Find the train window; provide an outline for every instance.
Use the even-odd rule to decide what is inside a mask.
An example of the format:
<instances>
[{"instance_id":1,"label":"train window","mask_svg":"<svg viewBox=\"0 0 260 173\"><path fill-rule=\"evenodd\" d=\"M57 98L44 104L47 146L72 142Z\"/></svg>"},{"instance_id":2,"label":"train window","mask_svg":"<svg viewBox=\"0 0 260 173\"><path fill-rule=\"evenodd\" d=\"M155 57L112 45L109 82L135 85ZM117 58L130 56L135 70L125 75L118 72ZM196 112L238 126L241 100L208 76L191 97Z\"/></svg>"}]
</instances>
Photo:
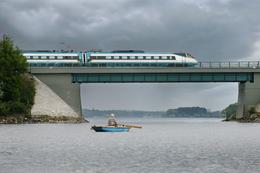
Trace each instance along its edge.
<instances>
[{"instance_id":1,"label":"train window","mask_svg":"<svg viewBox=\"0 0 260 173\"><path fill-rule=\"evenodd\" d=\"M58 56L58 59L63 59L63 57L62 56Z\"/></svg>"},{"instance_id":2,"label":"train window","mask_svg":"<svg viewBox=\"0 0 260 173\"><path fill-rule=\"evenodd\" d=\"M114 56L114 59L119 59L119 56Z\"/></svg>"},{"instance_id":3,"label":"train window","mask_svg":"<svg viewBox=\"0 0 260 173\"><path fill-rule=\"evenodd\" d=\"M30 56L30 59L33 59L33 56Z\"/></svg>"},{"instance_id":4,"label":"train window","mask_svg":"<svg viewBox=\"0 0 260 173\"><path fill-rule=\"evenodd\" d=\"M46 56L47 59L49 59L49 56Z\"/></svg>"},{"instance_id":5,"label":"train window","mask_svg":"<svg viewBox=\"0 0 260 173\"><path fill-rule=\"evenodd\" d=\"M159 56L154 56L154 59L159 59Z\"/></svg>"},{"instance_id":6,"label":"train window","mask_svg":"<svg viewBox=\"0 0 260 173\"><path fill-rule=\"evenodd\" d=\"M46 59L46 56L42 56L41 59Z\"/></svg>"},{"instance_id":7,"label":"train window","mask_svg":"<svg viewBox=\"0 0 260 173\"><path fill-rule=\"evenodd\" d=\"M171 57L169 56L167 56L167 60L171 59Z\"/></svg>"},{"instance_id":8,"label":"train window","mask_svg":"<svg viewBox=\"0 0 260 173\"><path fill-rule=\"evenodd\" d=\"M41 56L38 56L39 59L41 59Z\"/></svg>"},{"instance_id":9,"label":"train window","mask_svg":"<svg viewBox=\"0 0 260 173\"><path fill-rule=\"evenodd\" d=\"M130 59L130 56L127 56L127 59Z\"/></svg>"},{"instance_id":10,"label":"train window","mask_svg":"<svg viewBox=\"0 0 260 173\"><path fill-rule=\"evenodd\" d=\"M57 59L57 56L55 56L55 59Z\"/></svg>"},{"instance_id":11,"label":"train window","mask_svg":"<svg viewBox=\"0 0 260 173\"><path fill-rule=\"evenodd\" d=\"M151 56L151 59L154 59L154 56Z\"/></svg>"},{"instance_id":12,"label":"train window","mask_svg":"<svg viewBox=\"0 0 260 173\"><path fill-rule=\"evenodd\" d=\"M96 59L105 59L105 56L97 56Z\"/></svg>"},{"instance_id":13,"label":"train window","mask_svg":"<svg viewBox=\"0 0 260 173\"><path fill-rule=\"evenodd\" d=\"M164 60L168 58L166 56L162 56L161 59L165 59Z\"/></svg>"},{"instance_id":14,"label":"train window","mask_svg":"<svg viewBox=\"0 0 260 173\"><path fill-rule=\"evenodd\" d=\"M146 56L146 59L151 59L151 56Z\"/></svg>"},{"instance_id":15,"label":"train window","mask_svg":"<svg viewBox=\"0 0 260 173\"><path fill-rule=\"evenodd\" d=\"M127 59L127 56L122 56L122 59Z\"/></svg>"},{"instance_id":16,"label":"train window","mask_svg":"<svg viewBox=\"0 0 260 173\"><path fill-rule=\"evenodd\" d=\"M111 59L114 59L114 56L111 56Z\"/></svg>"},{"instance_id":17,"label":"train window","mask_svg":"<svg viewBox=\"0 0 260 173\"><path fill-rule=\"evenodd\" d=\"M159 59L162 59L161 55L160 57L159 55Z\"/></svg>"},{"instance_id":18,"label":"train window","mask_svg":"<svg viewBox=\"0 0 260 173\"><path fill-rule=\"evenodd\" d=\"M135 56L135 59L138 59L138 56Z\"/></svg>"},{"instance_id":19,"label":"train window","mask_svg":"<svg viewBox=\"0 0 260 173\"><path fill-rule=\"evenodd\" d=\"M176 60L175 56L172 56L171 59Z\"/></svg>"},{"instance_id":20,"label":"train window","mask_svg":"<svg viewBox=\"0 0 260 173\"><path fill-rule=\"evenodd\" d=\"M106 59L111 59L111 56L106 56Z\"/></svg>"},{"instance_id":21,"label":"train window","mask_svg":"<svg viewBox=\"0 0 260 173\"><path fill-rule=\"evenodd\" d=\"M143 56L138 56L138 59L143 59Z\"/></svg>"},{"instance_id":22,"label":"train window","mask_svg":"<svg viewBox=\"0 0 260 173\"><path fill-rule=\"evenodd\" d=\"M54 59L55 57L54 56L50 56L50 59Z\"/></svg>"}]
</instances>

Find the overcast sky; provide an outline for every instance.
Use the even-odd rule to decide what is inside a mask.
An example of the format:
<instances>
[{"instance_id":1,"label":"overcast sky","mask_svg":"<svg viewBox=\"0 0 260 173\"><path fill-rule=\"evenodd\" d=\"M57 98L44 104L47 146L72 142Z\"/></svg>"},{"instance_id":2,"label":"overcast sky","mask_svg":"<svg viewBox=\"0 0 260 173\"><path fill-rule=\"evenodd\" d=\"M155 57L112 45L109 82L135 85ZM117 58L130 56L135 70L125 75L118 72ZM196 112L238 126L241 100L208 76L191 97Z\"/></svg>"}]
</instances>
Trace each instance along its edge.
<instances>
[{"instance_id":1,"label":"overcast sky","mask_svg":"<svg viewBox=\"0 0 260 173\"><path fill-rule=\"evenodd\" d=\"M0 35L7 34L12 37L16 45L23 49L67 49L84 50L94 48L101 49L105 51L117 49L142 49L148 51L176 51L189 52L200 61L259 60L260 54L260 19L260 0L254 0L247 1L243 0L128 0L33 0L0 0ZM237 83L185 84L174 84L83 84L82 89L82 95L83 107L106 109L127 109L160 110L182 106L204 106L212 110L220 109L237 100Z\"/></svg>"}]
</instances>

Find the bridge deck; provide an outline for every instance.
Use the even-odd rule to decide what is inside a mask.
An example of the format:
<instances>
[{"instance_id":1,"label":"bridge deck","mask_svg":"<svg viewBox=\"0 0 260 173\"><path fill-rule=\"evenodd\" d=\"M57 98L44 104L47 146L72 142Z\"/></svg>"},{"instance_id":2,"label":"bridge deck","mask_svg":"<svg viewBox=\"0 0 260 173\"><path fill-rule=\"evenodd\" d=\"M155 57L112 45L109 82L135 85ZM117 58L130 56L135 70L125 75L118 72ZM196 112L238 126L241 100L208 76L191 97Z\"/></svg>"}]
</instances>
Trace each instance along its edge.
<instances>
[{"instance_id":1,"label":"bridge deck","mask_svg":"<svg viewBox=\"0 0 260 173\"><path fill-rule=\"evenodd\" d=\"M113 83L126 82L244 82L248 81L253 82L254 80L254 73L260 73L260 69L259 62L227 62L215 63L201 63L194 67L165 67L157 66L159 67L149 66L118 66L112 67L90 66L75 64L44 64L32 65L28 67L30 72L37 75L44 74L72 74L72 82L81 83L94 83L109 82Z\"/></svg>"}]
</instances>

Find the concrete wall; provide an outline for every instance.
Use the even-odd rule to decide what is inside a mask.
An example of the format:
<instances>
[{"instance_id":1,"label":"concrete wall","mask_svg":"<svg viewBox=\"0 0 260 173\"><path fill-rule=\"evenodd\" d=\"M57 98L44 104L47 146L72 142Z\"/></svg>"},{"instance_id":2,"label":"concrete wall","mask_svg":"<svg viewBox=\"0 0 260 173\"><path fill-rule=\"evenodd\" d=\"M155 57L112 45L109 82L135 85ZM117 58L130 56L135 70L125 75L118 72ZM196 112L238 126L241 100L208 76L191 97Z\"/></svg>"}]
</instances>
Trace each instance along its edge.
<instances>
[{"instance_id":1,"label":"concrete wall","mask_svg":"<svg viewBox=\"0 0 260 173\"><path fill-rule=\"evenodd\" d=\"M236 116L237 119L239 119L249 114L249 110L253 107L255 107L259 102L260 104L260 73L254 73L254 82L252 83L248 82L244 83L239 83L238 98L238 106Z\"/></svg>"},{"instance_id":2,"label":"concrete wall","mask_svg":"<svg viewBox=\"0 0 260 173\"><path fill-rule=\"evenodd\" d=\"M73 110L78 114L81 116L82 116L81 104L80 89L80 84L76 83L72 83L72 78L71 74L34 74L38 79L44 83L50 88L60 97L69 105L70 105Z\"/></svg>"},{"instance_id":3,"label":"concrete wall","mask_svg":"<svg viewBox=\"0 0 260 173\"><path fill-rule=\"evenodd\" d=\"M254 83L247 82L245 85L245 105L246 107L245 108L247 112L250 108L251 107L256 106L256 104L260 102L260 73L255 73L254 76Z\"/></svg>"}]
</instances>

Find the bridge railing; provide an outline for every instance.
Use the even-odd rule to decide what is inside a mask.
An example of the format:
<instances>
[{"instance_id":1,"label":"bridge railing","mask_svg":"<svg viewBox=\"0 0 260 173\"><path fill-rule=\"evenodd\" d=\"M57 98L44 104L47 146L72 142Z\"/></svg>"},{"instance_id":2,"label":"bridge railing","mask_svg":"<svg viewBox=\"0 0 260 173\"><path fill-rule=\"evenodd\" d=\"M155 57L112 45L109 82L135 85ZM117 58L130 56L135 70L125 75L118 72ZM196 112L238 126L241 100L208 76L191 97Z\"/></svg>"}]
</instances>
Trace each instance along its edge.
<instances>
[{"instance_id":1,"label":"bridge railing","mask_svg":"<svg viewBox=\"0 0 260 173\"><path fill-rule=\"evenodd\" d=\"M103 64L90 64L70 63L31 63L30 62L29 67L74 67L120 67L130 68L129 67L171 67L192 68L260 68L260 61L236 61L238 62L232 61L234 62L199 62L196 64L191 66L184 63L182 64L172 64L169 66L161 64L145 63L147 64L122 65L124 64L118 65L114 65L106 66Z\"/></svg>"},{"instance_id":2,"label":"bridge railing","mask_svg":"<svg viewBox=\"0 0 260 173\"><path fill-rule=\"evenodd\" d=\"M260 62L258 61L239 61L235 62L235 61L233 62L199 62L193 67L200 68L260 68Z\"/></svg>"}]
</instances>

